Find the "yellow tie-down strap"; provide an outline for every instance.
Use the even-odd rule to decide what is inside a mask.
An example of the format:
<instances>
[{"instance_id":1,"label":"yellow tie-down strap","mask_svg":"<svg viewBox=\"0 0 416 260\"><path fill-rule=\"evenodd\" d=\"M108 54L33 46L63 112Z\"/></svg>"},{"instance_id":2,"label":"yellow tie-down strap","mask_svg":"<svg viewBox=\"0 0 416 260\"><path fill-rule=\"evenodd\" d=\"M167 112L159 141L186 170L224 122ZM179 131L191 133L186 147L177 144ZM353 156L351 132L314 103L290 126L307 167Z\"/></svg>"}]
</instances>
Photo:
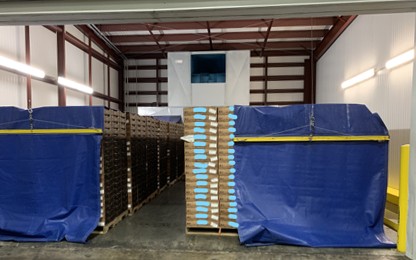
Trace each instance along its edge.
<instances>
[{"instance_id":1,"label":"yellow tie-down strap","mask_svg":"<svg viewBox=\"0 0 416 260\"><path fill-rule=\"evenodd\" d=\"M16 135L35 134L101 134L103 133L102 129L12 129L8 130L0 130L0 135Z\"/></svg>"},{"instance_id":2,"label":"yellow tie-down strap","mask_svg":"<svg viewBox=\"0 0 416 260\"><path fill-rule=\"evenodd\" d=\"M316 141L318 142L329 141L376 141L380 142L389 140L389 136L281 136L277 137L235 137L234 140L236 142L303 142Z\"/></svg>"}]
</instances>

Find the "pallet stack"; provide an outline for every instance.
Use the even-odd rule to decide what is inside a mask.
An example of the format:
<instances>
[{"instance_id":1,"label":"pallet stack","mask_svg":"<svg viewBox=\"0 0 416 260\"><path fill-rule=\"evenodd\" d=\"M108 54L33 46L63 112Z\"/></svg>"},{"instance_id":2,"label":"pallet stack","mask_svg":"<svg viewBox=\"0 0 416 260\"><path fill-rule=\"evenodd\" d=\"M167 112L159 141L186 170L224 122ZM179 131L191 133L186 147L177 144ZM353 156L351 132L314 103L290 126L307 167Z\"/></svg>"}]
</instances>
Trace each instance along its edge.
<instances>
[{"instance_id":1,"label":"pallet stack","mask_svg":"<svg viewBox=\"0 0 416 260\"><path fill-rule=\"evenodd\" d=\"M169 162L168 153L169 139L168 134L169 124L168 122L160 121L159 123L158 146L158 175L159 177L158 182L158 186L160 190L162 190L167 187L168 181L168 160Z\"/></svg>"},{"instance_id":2,"label":"pallet stack","mask_svg":"<svg viewBox=\"0 0 416 260\"><path fill-rule=\"evenodd\" d=\"M127 133L128 139L127 143L128 149L128 179L127 177L128 185L128 198L129 203L128 207L131 213L138 209L147 197L146 190L147 181L146 180L147 165L146 150L146 118L135 114L128 113L127 116L128 123L127 124Z\"/></svg>"},{"instance_id":3,"label":"pallet stack","mask_svg":"<svg viewBox=\"0 0 416 260\"><path fill-rule=\"evenodd\" d=\"M234 115L234 107L198 107L185 109L185 135L193 135L195 139L193 143L185 143L185 159L187 214L187 233L197 233L206 232L210 233L235 234L235 230L238 226L237 219L237 209L234 178L235 178L234 138L236 114Z\"/></svg>"},{"instance_id":4,"label":"pallet stack","mask_svg":"<svg viewBox=\"0 0 416 260\"><path fill-rule=\"evenodd\" d=\"M195 142L185 144L185 161L186 183L186 205L187 215L186 223L188 230L191 228L219 228L219 189L217 143L218 125L217 108L209 107L197 107L195 108L188 108L184 110L185 122L185 135L194 135Z\"/></svg>"},{"instance_id":5,"label":"pallet stack","mask_svg":"<svg viewBox=\"0 0 416 260\"><path fill-rule=\"evenodd\" d=\"M101 214L99 224L97 230L100 232L106 233L111 226L120 221L123 217L127 215L128 204L127 185L127 152L128 154L126 143L126 114L121 112L110 110L105 110L104 117L104 129L101 147L100 191L101 195Z\"/></svg>"},{"instance_id":6,"label":"pallet stack","mask_svg":"<svg viewBox=\"0 0 416 260\"><path fill-rule=\"evenodd\" d=\"M178 154L177 145L178 129L177 124L172 123L168 123L168 159L169 157L168 166L168 176L167 176L169 184L173 182L179 176L178 159L179 161Z\"/></svg>"},{"instance_id":7,"label":"pallet stack","mask_svg":"<svg viewBox=\"0 0 416 260\"><path fill-rule=\"evenodd\" d=\"M184 136L184 125L182 124L175 124L176 126L176 138L175 136L176 144L176 153L177 161L177 172L176 179L179 179L184 174L185 168L185 156L184 143L181 139L182 136Z\"/></svg>"},{"instance_id":8,"label":"pallet stack","mask_svg":"<svg viewBox=\"0 0 416 260\"><path fill-rule=\"evenodd\" d=\"M219 170L220 208L221 206L220 217L220 228L238 228L237 219L237 206L235 192L235 181L234 183L235 175L235 170L234 145L233 138L234 140L236 114L234 116L234 107L218 107L218 122L219 126L218 137Z\"/></svg>"},{"instance_id":9,"label":"pallet stack","mask_svg":"<svg viewBox=\"0 0 416 260\"><path fill-rule=\"evenodd\" d=\"M145 139L146 145L146 160L147 164L146 179L146 197L152 197L158 193L159 183L158 184L159 179L158 174L158 149L159 127L159 121L155 119L150 117L146 117L146 135Z\"/></svg>"},{"instance_id":10,"label":"pallet stack","mask_svg":"<svg viewBox=\"0 0 416 260\"><path fill-rule=\"evenodd\" d=\"M104 110L104 129L101 147L100 183L101 195L101 215L99 224L96 230L97 233L105 234L108 230L122 220L128 213L132 214L166 188L169 181L174 183L184 170L180 166L183 159L183 143L180 139L183 134L183 125L162 122L151 117L145 117L133 114L110 110ZM174 168L172 173L168 173L170 161ZM168 129L174 129L171 136Z\"/></svg>"}]
</instances>

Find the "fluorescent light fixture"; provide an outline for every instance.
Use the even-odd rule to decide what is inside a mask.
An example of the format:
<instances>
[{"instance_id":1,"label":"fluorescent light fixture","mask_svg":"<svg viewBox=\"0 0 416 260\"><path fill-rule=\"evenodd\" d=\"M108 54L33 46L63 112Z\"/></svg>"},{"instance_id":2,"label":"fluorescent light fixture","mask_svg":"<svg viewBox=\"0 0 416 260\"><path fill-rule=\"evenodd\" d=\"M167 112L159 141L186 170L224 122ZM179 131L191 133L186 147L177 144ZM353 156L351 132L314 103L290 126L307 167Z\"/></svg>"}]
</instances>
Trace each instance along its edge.
<instances>
[{"instance_id":1,"label":"fluorescent light fixture","mask_svg":"<svg viewBox=\"0 0 416 260\"><path fill-rule=\"evenodd\" d=\"M385 67L388 69L392 69L408 62L414 59L415 55L414 49L412 49L391 59L386 62Z\"/></svg>"},{"instance_id":2,"label":"fluorescent light fixture","mask_svg":"<svg viewBox=\"0 0 416 260\"><path fill-rule=\"evenodd\" d=\"M374 76L375 74L375 69L373 68L355 76L354 77L343 82L342 81L341 87L344 89L350 87L368 79Z\"/></svg>"},{"instance_id":3,"label":"fluorescent light fixture","mask_svg":"<svg viewBox=\"0 0 416 260\"><path fill-rule=\"evenodd\" d=\"M67 79L63 77L58 77L58 84L62 85L69 88L83 92L88 94L92 94L93 93L93 89L91 87L84 85L78 83Z\"/></svg>"},{"instance_id":4,"label":"fluorescent light fixture","mask_svg":"<svg viewBox=\"0 0 416 260\"><path fill-rule=\"evenodd\" d=\"M14 70L18 71L22 73L26 74L39 78L44 78L45 76L45 72L39 69L37 69L28 65L12 60L2 56L0 56L0 66L1 66Z\"/></svg>"}]
</instances>

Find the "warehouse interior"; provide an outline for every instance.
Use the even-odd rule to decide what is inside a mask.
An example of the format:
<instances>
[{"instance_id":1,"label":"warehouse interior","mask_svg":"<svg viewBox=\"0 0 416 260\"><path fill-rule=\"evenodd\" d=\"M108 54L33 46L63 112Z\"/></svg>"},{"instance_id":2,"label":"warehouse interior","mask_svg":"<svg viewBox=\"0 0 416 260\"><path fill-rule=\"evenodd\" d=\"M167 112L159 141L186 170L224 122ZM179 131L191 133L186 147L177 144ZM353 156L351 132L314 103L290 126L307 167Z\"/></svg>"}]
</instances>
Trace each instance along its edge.
<instances>
[{"instance_id":1,"label":"warehouse interior","mask_svg":"<svg viewBox=\"0 0 416 260\"><path fill-rule=\"evenodd\" d=\"M397 68L389 69L385 62L401 54L414 50L416 31L416 4L412 1L347 1L339 4L328 1L261 1L255 4L244 1L174 1L167 3L160 1L148 2L122 1L116 5L110 1L83 1L2 1L0 5L0 68L0 106L27 109L49 107L105 107L103 115L125 120L122 113L139 114L144 117L124 115L131 121L137 120L138 130L142 119L157 124L150 117L182 115L185 119L185 130L171 123L158 124L158 132L164 128L175 130L166 140L176 140L187 134L186 115L179 107L220 107L232 105L259 106L287 106L303 104L365 104L372 113L378 113L388 130L388 188L400 190L401 145L410 144L410 159L416 154L414 135L416 128L415 104L414 57ZM174 174L165 172L169 177L166 185L144 203L130 216L124 216L101 235L90 235L86 244L68 243L27 243L0 241L0 257L10 259L40 259L53 257L62 259L85 258L191 258L286 258L301 259L305 258L399 259L416 258L415 162L410 160L406 251L398 252L396 248L373 249L369 248L309 248L279 245L256 247L246 247L240 244L235 231L224 230L222 235L193 234L187 234L186 183L179 166ZM226 83L226 88L218 92L204 89L190 91L187 86L204 81L203 77L186 72L180 67L188 64L191 54L222 54L235 53L233 66L226 68L226 76L219 75L212 82ZM45 71L43 77L30 76L15 68L6 67L10 60L26 64ZM350 87L341 87L341 83L371 69L373 74L367 80ZM90 95L70 87L59 81L60 76L91 88ZM396 208L387 198L385 217L397 219ZM388 237L396 244L397 233L384 226ZM0 224L8 223L3 215Z\"/></svg>"}]
</instances>

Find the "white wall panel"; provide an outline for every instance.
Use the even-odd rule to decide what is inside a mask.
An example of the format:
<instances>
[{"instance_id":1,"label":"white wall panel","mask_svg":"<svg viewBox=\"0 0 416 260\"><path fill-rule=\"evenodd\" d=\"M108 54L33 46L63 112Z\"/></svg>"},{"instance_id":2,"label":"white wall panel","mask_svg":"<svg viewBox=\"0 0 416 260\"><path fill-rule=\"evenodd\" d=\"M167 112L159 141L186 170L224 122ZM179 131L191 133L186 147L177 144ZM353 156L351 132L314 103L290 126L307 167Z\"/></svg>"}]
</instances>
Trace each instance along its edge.
<instances>
[{"instance_id":1,"label":"white wall panel","mask_svg":"<svg viewBox=\"0 0 416 260\"><path fill-rule=\"evenodd\" d=\"M54 85L53 85L39 81L34 80L33 82L32 80L32 106L33 108L37 107L50 106L58 106L58 88Z\"/></svg>"},{"instance_id":2,"label":"white wall panel","mask_svg":"<svg viewBox=\"0 0 416 260\"><path fill-rule=\"evenodd\" d=\"M280 101L282 102L289 101L289 102L293 101L297 101L302 102L303 100L303 93L271 93L273 94L268 94L268 102L276 102Z\"/></svg>"},{"instance_id":3,"label":"white wall panel","mask_svg":"<svg viewBox=\"0 0 416 260\"><path fill-rule=\"evenodd\" d=\"M139 78L155 78L156 76L156 70L138 70L136 74Z\"/></svg>"},{"instance_id":4,"label":"white wall panel","mask_svg":"<svg viewBox=\"0 0 416 260\"><path fill-rule=\"evenodd\" d=\"M119 104L111 102L110 105L110 106L112 109L116 109L116 110L120 109Z\"/></svg>"},{"instance_id":5,"label":"white wall panel","mask_svg":"<svg viewBox=\"0 0 416 260\"><path fill-rule=\"evenodd\" d=\"M92 41L92 45L91 43L92 49L94 49L95 50L101 54L105 55L103 54L105 54L103 50L97 45Z\"/></svg>"},{"instance_id":6,"label":"white wall panel","mask_svg":"<svg viewBox=\"0 0 416 260\"><path fill-rule=\"evenodd\" d=\"M410 127L411 97L411 92L413 81L413 64L408 64L392 70L382 70L373 78L344 90L340 86L342 82L370 68L382 69L387 60L414 47L415 17L414 13L404 14L372 15L360 15L347 29L318 62L317 67L317 103L358 103L367 105L370 110L379 114L390 131L393 139L398 141L390 142L390 146L398 146L405 141L409 142L409 136L392 136L396 133L407 133ZM389 169L389 185L398 189L398 147L390 147L390 152L396 154L390 154Z\"/></svg>"},{"instance_id":7,"label":"white wall panel","mask_svg":"<svg viewBox=\"0 0 416 260\"><path fill-rule=\"evenodd\" d=\"M262 89L264 88L264 84L266 84L262 81L257 81L253 82L250 82L250 89Z\"/></svg>"},{"instance_id":8,"label":"white wall panel","mask_svg":"<svg viewBox=\"0 0 416 260\"><path fill-rule=\"evenodd\" d=\"M250 94L250 102L263 102L264 100L264 95L262 94Z\"/></svg>"},{"instance_id":9,"label":"white wall panel","mask_svg":"<svg viewBox=\"0 0 416 260\"><path fill-rule=\"evenodd\" d=\"M264 58L262 57L251 57L250 59L250 63L264 63Z\"/></svg>"},{"instance_id":10,"label":"white wall panel","mask_svg":"<svg viewBox=\"0 0 416 260\"><path fill-rule=\"evenodd\" d=\"M374 78L345 90L341 89L340 85L343 81L372 67L382 68L387 60L414 47L414 14L409 14L373 15L359 16L332 46L328 51L319 61L317 65L317 103L331 103L335 102L346 103L362 103L367 105L371 111L379 113L389 129L410 129L410 111L412 76L412 65L406 65L391 71L384 70Z\"/></svg>"},{"instance_id":11,"label":"white wall panel","mask_svg":"<svg viewBox=\"0 0 416 260\"><path fill-rule=\"evenodd\" d=\"M88 44L88 37L87 37L73 25L66 25L65 28L65 30L69 33L74 36L81 41L87 44Z\"/></svg>"},{"instance_id":12,"label":"white wall panel","mask_svg":"<svg viewBox=\"0 0 416 260\"><path fill-rule=\"evenodd\" d=\"M302 67L269 67L268 70L268 74L269 76L288 75L304 75L304 68Z\"/></svg>"},{"instance_id":13,"label":"white wall panel","mask_svg":"<svg viewBox=\"0 0 416 260\"><path fill-rule=\"evenodd\" d=\"M155 91L157 90L156 83L127 83L126 86L128 91Z\"/></svg>"},{"instance_id":14,"label":"white wall panel","mask_svg":"<svg viewBox=\"0 0 416 260\"><path fill-rule=\"evenodd\" d=\"M304 85L304 82L302 81L269 81L268 84L268 89L303 89Z\"/></svg>"},{"instance_id":15,"label":"white wall panel","mask_svg":"<svg viewBox=\"0 0 416 260\"><path fill-rule=\"evenodd\" d=\"M94 97L92 99L92 105L97 106L102 106L106 105L107 102L101 99Z\"/></svg>"},{"instance_id":16,"label":"white wall panel","mask_svg":"<svg viewBox=\"0 0 416 260\"><path fill-rule=\"evenodd\" d=\"M24 62L25 58L25 44L24 46L25 38L25 31L23 26L0 26L0 54L11 59Z\"/></svg>"},{"instance_id":17,"label":"white wall panel","mask_svg":"<svg viewBox=\"0 0 416 260\"><path fill-rule=\"evenodd\" d=\"M225 105L249 105L250 99L250 51L227 51L226 54L226 77L225 100Z\"/></svg>"},{"instance_id":18,"label":"white wall panel","mask_svg":"<svg viewBox=\"0 0 416 260\"><path fill-rule=\"evenodd\" d=\"M82 84L88 84L88 54L84 52L70 43L66 42L65 46L66 56L65 60L66 78Z\"/></svg>"},{"instance_id":19,"label":"white wall panel","mask_svg":"<svg viewBox=\"0 0 416 260\"><path fill-rule=\"evenodd\" d=\"M6 71L0 70L0 106L16 106L22 108L27 108L26 95L26 78ZM25 40L24 33L24 26L0 26L0 55L4 56L8 58L22 62L25 62L25 48L24 44Z\"/></svg>"},{"instance_id":20,"label":"white wall panel","mask_svg":"<svg viewBox=\"0 0 416 260\"><path fill-rule=\"evenodd\" d=\"M104 94L106 90L106 70L107 70L105 65L101 62L93 58L92 61L92 85L94 90L96 91Z\"/></svg>"},{"instance_id":21,"label":"white wall panel","mask_svg":"<svg viewBox=\"0 0 416 260\"><path fill-rule=\"evenodd\" d=\"M30 26L30 38L31 60L31 65L45 71L48 76L57 77L57 37L55 33L41 26ZM0 105L11 105L26 108L26 78L0 70ZM2 26L0 29L0 54L15 60L25 62L25 35L24 27L20 26ZM68 42L65 43L66 61L66 77L80 83L88 84L88 55ZM58 101L57 86L44 83L32 78L32 103L34 107L58 105ZM93 86L94 90L104 94L108 93L107 86L107 68L99 61L93 58ZM79 92L67 90L67 105L89 105L88 96ZM111 95L118 98L118 75L117 71L113 70L111 76ZM67 31L84 42L86 42L86 37L73 26L66 26ZM94 104L103 104L103 102L94 98ZM98 51L98 46L94 46Z\"/></svg>"},{"instance_id":22,"label":"white wall panel","mask_svg":"<svg viewBox=\"0 0 416 260\"><path fill-rule=\"evenodd\" d=\"M0 106L16 106L22 108L27 108L26 95L26 77L19 76L15 74L0 70Z\"/></svg>"},{"instance_id":23,"label":"white wall panel","mask_svg":"<svg viewBox=\"0 0 416 260\"><path fill-rule=\"evenodd\" d=\"M130 65L156 65L156 59L145 59L141 60L133 60L133 63Z\"/></svg>"},{"instance_id":24,"label":"white wall panel","mask_svg":"<svg viewBox=\"0 0 416 260\"><path fill-rule=\"evenodd\" d=\"M250 68L250 76L263 76L265 73L265 69L263 68Z\"/></svg>"},{"instance_id":25,"label":"white wall panel","mask_svg":"<svg viewBox=\"0 0 416 260\"><path fill-rule=\"evenodd\" d=\"M66 105L69 106L88 106L89 104L89 96L83 93L69 89L66 89Z\"/></svg>"},{"instance_id":26,"label":"white wall panel","mask_svg":"<svg viewBox=\"0 0 416 260\"><path fill-rule=\"evenodd\" d=\"M167 70L160 70L159 72L159 76L162 77L167 77Z\"/></svg>"},{"instance_id":27,"label":"white wall panel","mask_svg":"<svg viewBox=\"0 0 416 260\"><path fill-rule=\"evenodd\" d=\"M31 58L31 62L32 66L39 68L45 71L46 74L57 78L57 37L55 33L47 29L42 26L30 26L30 38ZM24 39L21 40L24 42Z\"/></svg>"},{"instance_id":28,"label":"white wall panel","mask_svg":"<svg viewBox=\"0 0 416 260\"><path fill-rule=\"evenodd\" d=\"M118 98L119 98L119 94L118 85L119 84L118 79L118 71L114 70L115 69L110 69L110 79L111 97Z\"/></svg>"},{"instance_id":29,"label":"white wall panel","mask_svg":"<svg viewBox=\"0 0 416 260\"><path fill-rule=\"evenodd\" d=\"M308 59L308 56L276 56L274 57L269 57L268 60L269 63L289 62L304 62L305 59Z\"/></svg>"}]
</instances>

